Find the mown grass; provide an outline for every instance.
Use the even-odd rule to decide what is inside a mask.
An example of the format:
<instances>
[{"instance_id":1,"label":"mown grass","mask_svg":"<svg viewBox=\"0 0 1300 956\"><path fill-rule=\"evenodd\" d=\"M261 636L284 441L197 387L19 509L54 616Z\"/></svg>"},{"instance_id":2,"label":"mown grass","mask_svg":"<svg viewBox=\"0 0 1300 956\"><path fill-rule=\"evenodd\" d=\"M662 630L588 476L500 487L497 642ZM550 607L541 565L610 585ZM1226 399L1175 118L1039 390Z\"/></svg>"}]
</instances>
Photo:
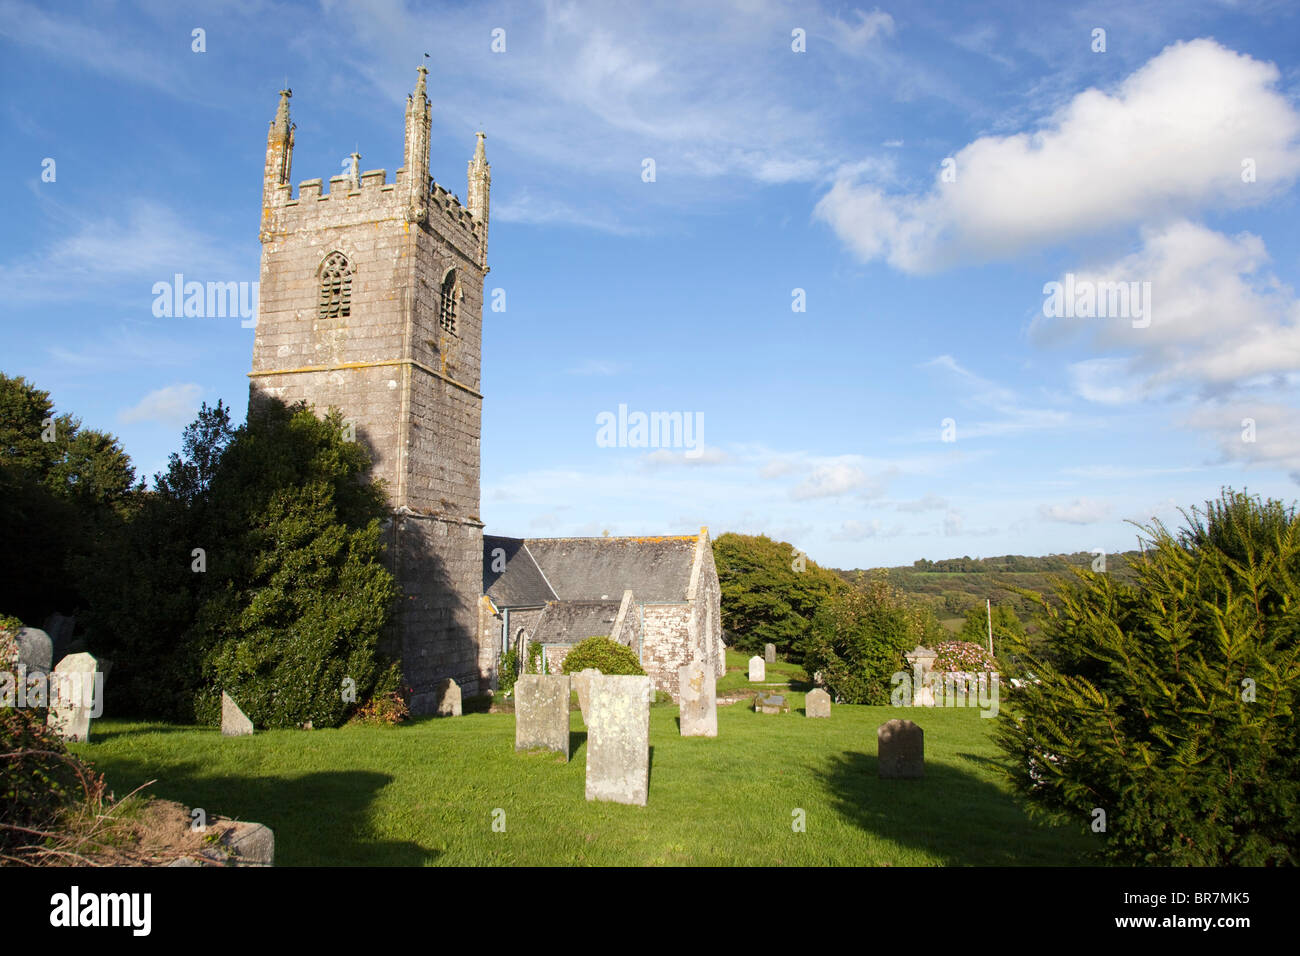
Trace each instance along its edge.
<instances>
[{"instance_id":1,"label":"mown grass","mask_svg":"<svg viewBox=\"0 0 1300 956\"><path fill-rule=\"evenodd\" d=\"M681 739L675 706L652 706L650 800L646 808L587 802L584 797L585 731L579 713L571 716L572 762L549 753L515 753L513 714L471 713L459 718L419 718L397 728L352 726L334 730L260 732L249 738L224 738L214 729L107 720L95 723L93 743L72 748L92 760L119 794L156 778L149 792L207 812L265 823L276 832L277 865L1022 865L1088 863L1088 836L1032 825L999 780L989 724L976 710L929 710L916 715L926 734L927 778L920 780L879 780L876 762L876 726L901 712L887 707L835 706L829 720L805 718L802 693L790 693L791 714L760 716L741 703L719 708L718 739ZM505 832L493 831L494 810L504 810ZM796 809L804 811L806 833L792 829Z\"/></svg>"}]
</instances>

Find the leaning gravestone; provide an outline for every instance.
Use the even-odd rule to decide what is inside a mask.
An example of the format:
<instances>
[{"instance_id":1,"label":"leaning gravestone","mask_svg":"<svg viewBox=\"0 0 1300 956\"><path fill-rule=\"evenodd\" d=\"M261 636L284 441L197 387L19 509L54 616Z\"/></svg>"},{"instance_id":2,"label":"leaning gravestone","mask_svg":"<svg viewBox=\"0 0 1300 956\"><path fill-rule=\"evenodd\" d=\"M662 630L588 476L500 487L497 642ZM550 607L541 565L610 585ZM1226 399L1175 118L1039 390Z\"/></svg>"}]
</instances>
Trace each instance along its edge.
<instances>
[{"instance_id":1,"label":"leaning gravestone","mask_svg":"<svg viewBox=\"0 0 1300 956\"><path fill-rule=\"evenodd\" d=\"M649 722L650 678L646 676L600 675L592 679L587 745L586 778L586 799L606 801L643 806L647 804L649 764Z\"/></svg>"},{"instance_id":2,"label":"leaning gravestone","mask_svg":"<svg viewBox=\"0 0 1300 956\"><path fill-rule=\"evenodd\" d=\"M807 718L829 718L831 705L830 695L825 690L818 688L807 693L805 700L805 712Z\"/></svg>"},{"instance_id":3,"label":"leaning gravestone","mask_svg":"<svg viewBox=\"0 0 1300 956\"><path fill-rule=\"evenodd\" d=\"M435 698L437 702L435 712L437 716L462 716L462 696L460 686L451 678L446 678L438 683L435 688Z\"/></svg>"},{"instance_id":4,"label":"leaning gravestone","mask_svg":"<svg viewBox=\"0 0 1300 956\"><path fill-rule=\"evenodd\" d=\"M754 655L749 662L749 682L760 682L765 680L765 664L764 659Z\"/></svg>"},{"instance_id":5,"label":"leaning gravestone","mask_svg":"<svg viewBox=\"0 0 1300 956\"><path fill-rule=\"evenodd\" d=\"M569 757L570 727L570 676L524 674L517 679L514 687L516 732L515 751L543 748L562 753L567 761Z\"/></svg>"},{"instance_id":6,"label":"leaning gravestone","mask_svg":"<svg viewBox=\"0 0 1300 956\"><path fill-rule=\"evenodd\" d=\"M102 677L96 681L97 660L87 652L65 656L54 669L49 691L49 712L46 723L66 740L85 742L89 739L91 718L102 712Z\"/></svg>"},{"instance_id":7,"label":"leaning gravestone","mask_svg":"<svg viewBox=\"0 0 1300 956\"><path fill-rule=\"evenodd\" d=\"M254 727L252 722L243 712L236 703L224 690L222 696L221 732L223 736L245 736L254 734Z\"/></svg>"},{"instance_id":8,"label":"leaning gravestone","mask_svg":"<svg viewBox=\"0 0 1300 956\"><path fill-rule=\"evenodd\" d=\"M72 642L75 628L75 617L68 616L55 612L48 616L43 627L52 642L54 658L60 660L66 655Z\"/></svg>"},{"instance_id":9,"label":"leaning gravestone","mask_svg":"<svg viewBox=\"0 0 1300 956\"><path fill-rule=\"evenodd\" d=\"M924 778L924 737L922 728L910 720L893 719L878 727L878 768L880 778Z\"/></svg>"},{"instance_id":10,"label":"leaning gravestone","mask_svg":"<svg viewBox=\"0 0 1300 956\"><path fill-rule=\"evenodd\" d=\"M766 664L772 664L776 663L776 649L775 645L771 643L767 643L765 646L764 659Z\"/></svg>"},{"instance_id":11,"label":"leaning gravestone","mask_svg":"<svg viewBox=\"0 0 1300 956\"><path fill-rule=\"evenodd\" d=\"M679 719L681 736L717 737L716 678L713 670L697 658L679 668Z\"/></svg>"},{"instance_id":12,"label":"leaning gravestone","mask_svg":"<svg viewBox=\"0 0 1300 956\"><path fill-rule=\"evenodd\" d=\"M580 711L585 724L587 720L591 682L592 678L600 676L601 672L594 668L587 668L575 675L570 675L573 690L578 693Z\"/></svg>"}]
</instances>

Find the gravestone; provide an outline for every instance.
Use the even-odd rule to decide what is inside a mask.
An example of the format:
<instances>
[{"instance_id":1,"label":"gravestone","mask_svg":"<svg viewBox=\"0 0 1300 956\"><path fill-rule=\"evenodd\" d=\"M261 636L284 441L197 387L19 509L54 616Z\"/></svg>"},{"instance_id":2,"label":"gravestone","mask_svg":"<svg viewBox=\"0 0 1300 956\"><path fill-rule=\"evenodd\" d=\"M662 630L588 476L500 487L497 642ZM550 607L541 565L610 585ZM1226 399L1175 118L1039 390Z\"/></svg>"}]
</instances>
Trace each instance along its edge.
<instances>
[{"instance_id":1,"label":"gravestone","mask_svg":"<svg viewBox=\"0 0 1300 956\"><path fill-rule=\"evenodd\" d=\"M922 728L910 720L893 719L878 727L878 768L880 777L892 779L924 777L924 737Z\"/></svg>"},{"instance_id":2,"label":"gravestone","mask_svg":"<svg viewBox=\"0 0 1300 956\"><path fill-rule=\"evenodd\" d=\"M49 688L47 724L66 740L85 742L89 739L91 719L102 712L102 676L97 680L97 660L87 652L65 656L54 669Z\"/></svg>"},{"instance_id":3,"label":"gravestone","mask_svg":"<svg viewBox=\"0 0 1300 956\"><path fill-rule=\"evenodd\" d=\"M515 700L515 751L543 748L562 753L567 761L569 757L570 727L570 676L525 674L517 678L514 690Z\"/></svg>"},{"instance_id":4,"label":"gravestone","mask_svg":"<svg viewBox=\"0 0 1300 956\"><path fill-rule=\"evenodd\" d=\"M572 687L578 696L580 710L584 724L587 722L591 681L593 677L600 676L601 672L594 668L587 668L575 675L570 675Z\"/></svg>"},{"instance_id":5,"label":"gravestone","mask_svg":"<svg viewBox=\"0 0 1300 956\"><path fill-rule=\"evenodd\" d=\"M435 713L438 716L462 716L462 696L460 687L452 678L446 678L436 685L434 693L436 702Z\"/></svg>"},{"instance_id":6,"label":"gravestone","mask_svg":"<svg viewBox=\"0 0 1300 956\"><path fill-rule=\"evenodd\" d=\"M69 648L72 643L75 626L75 617L55 612L49 615L44 624L44 631L48 634L52 644L54 659L59 660L69 652Z\"/></svg>"},{"instance_id":7,"label":"gravestone","mask_svg":"<svg viewBox=\"0 0 1300 956\"><path fill-rule=\"evenodd\" d=\"M599 675L592 678L588 728L586 770L586 799L606 801L643 806L647 804L649 765L649 702L652 695L649 676Z\"/></svg>"},{"instance_id":8,"label":"gravestone","mask_svg":"<svg viewBox=\"0 0 1300 956\"><path fill-rule=\"evenodd\" d=\"M790 709L786 699L783 695L759 693L755 699L754 708L757 713L771 714L788 713Z\"/></svg>"},{"instance_id":9,"label":"gravestone","mask_svg":"<svg viewBox=\"0 0 1300 956\"><path fill-rule=\"evenodd\" d=\"M805 700L805 715L810 718L829 718L831 705L830 695L825 690L818 688L807 693Z\"/></svg>"},{"instance_id":10,"label":"gravestone","mask_svg":"<svg viewBox=\"0 0 1300 956\"><path fill-rule=\"evenodd\" d=\"M679 668L679 719L681 736L717 737L716 678L713 670L697 658Z\"/></svg>"},{"instance_id":11,"label":"gravestone","mask_svg":"<svg viewBox=\"0 0 1300 956\"><path fill-rule=\"evenodd\" d=\"M222 696L221 732L223 736L245 736L254 734L254 727L251 721L228 694L223 691Z\"/></svg>"},{"instance_id":12,"label":"gravestone","mask_svg":"<svg viewBox=\"0 0 1300 956\"><path fill-rule=\"evenodd\" d=\"M775 645L771 643L767 643L765 646L764 659L766 664L774 664L776 661L776 649Z\"/></svg>"},{"instance_id":13,"label":"gravestone","mask_svg":"<svg viewBox=\"0 0 1300 956\"><path fill-rule=\"evenodd\" d=\"M749 662L749 682L761 682L765 680L765 664L764 659L754 655Z\"/></svg>"},{"instance_id":14,"label":"gravestone","mask_svg":"<svg viewBox=\"0 0 1300 956\"><path fill-rule=\"evenodd\" d=\"M16 663L25 666L27 673L32 674L37 673L48 674L53 666L53 640L44 630L24 627L17 632L16 640L18 655Z\"/></svg>"}]
</instances>

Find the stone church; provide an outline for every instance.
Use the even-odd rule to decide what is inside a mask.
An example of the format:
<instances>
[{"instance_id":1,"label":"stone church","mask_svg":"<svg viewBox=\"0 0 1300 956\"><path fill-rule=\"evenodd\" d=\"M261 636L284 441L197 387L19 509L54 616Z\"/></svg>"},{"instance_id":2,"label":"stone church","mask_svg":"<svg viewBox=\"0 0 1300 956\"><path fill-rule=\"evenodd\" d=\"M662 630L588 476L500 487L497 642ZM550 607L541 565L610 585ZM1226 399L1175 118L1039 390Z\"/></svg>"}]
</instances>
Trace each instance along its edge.
<instances>
[{"instance_id":1,"label":"stone church","mask_svg":"<svg viewBox=\"0 0 1300 956\"><path fill-rule=\"evenodd\" d=\"M722 669L719 593L707 531L684 538L552 539L485 538L480 513L481 351L491 175L481 132L468 167L467 205L431 178L428 167L432 115L423 65L406 106L403 164L389 183L384 169L361 171L357 152L343 175L299 182L296 196L290 181L295 129L289 117L290 91L284 89L268 134L261 220L260 298L250 377L250 403L263 396L340 410L372 453L372 477L384 480L393 515L386 524L387 558L402 597L384 651L400 660L415 714L433 711L438 682L453 677L468 696L493 687L502 648L519 641L541 641L553 663L614 609L604 631L636 649L659 689L676 691L676 667L696 655ZM548 590L522 584L534 569L549 580ZM493 549L507 553L502 571L492 571Z\"/></svg>"}]
</instances>

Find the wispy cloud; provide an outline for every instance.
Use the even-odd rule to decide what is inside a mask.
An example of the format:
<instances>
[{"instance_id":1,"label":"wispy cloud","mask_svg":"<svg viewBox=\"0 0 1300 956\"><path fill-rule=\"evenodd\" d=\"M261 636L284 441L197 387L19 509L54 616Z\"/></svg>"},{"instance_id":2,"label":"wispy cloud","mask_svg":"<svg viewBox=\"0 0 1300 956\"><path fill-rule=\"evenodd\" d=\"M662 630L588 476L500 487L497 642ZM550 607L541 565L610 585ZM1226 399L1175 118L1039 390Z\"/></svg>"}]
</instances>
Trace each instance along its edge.
<instances>
[{"instance_id":1,"label":"wispy cloud","mask_svg":"<svg viewBox=\"0 0 1300 956\"><path fill-rule=\"evenodd\" d=\"M135 405L119 412L119 420L124 424L152 422L170 426L182 426L191 421L198 407L203 390L200 385L190 383L168 386L148 393Z\"/></svg>"}]
</instances>

